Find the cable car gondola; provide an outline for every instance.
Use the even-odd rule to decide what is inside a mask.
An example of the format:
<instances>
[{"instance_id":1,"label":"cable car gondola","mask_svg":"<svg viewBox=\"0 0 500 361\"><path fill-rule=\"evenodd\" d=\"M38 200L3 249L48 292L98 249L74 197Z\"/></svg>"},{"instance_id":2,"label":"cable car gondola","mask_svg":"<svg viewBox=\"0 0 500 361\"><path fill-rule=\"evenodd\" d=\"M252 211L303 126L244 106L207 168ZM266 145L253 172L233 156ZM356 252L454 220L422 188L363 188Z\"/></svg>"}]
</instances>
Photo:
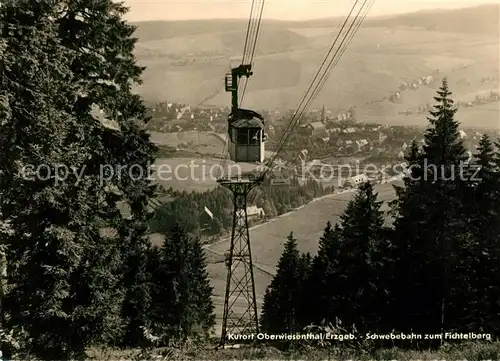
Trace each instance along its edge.
<instances>
[{"instance_id":1,"label":"cable car gondola","mask_svg":"<svg viewBox=\"0 0 500 361\"><path fill-rule=\"evenodd\" d=\"M229 117L229 122L228 126L229 132L229 151L230 159L236 162L263 162L265 149L264 142L264 120L262 116L254 111L243 109L238 109L236 114L231 113Z\"/></svg>"},{"instance_id":2,"label":"cable car gondola","mask_svg":"<svg viewBox=\"0 0 500 361\"><path fill-rule=\"evenodd\" d=\"M228 118L228 125L229 141L228 148L230 159L235 162L246 162L251 163L256 162L263 163L265 151L264 121L263 117L255 111L246 109L240 109L238 103L238 79L244 76L248 77L252 75L251 69L251 65L241 64L238 67L231 69L231 73L226 74L225 83L225 90L232 93L232 111Z\"/></svg>"}]
</instances>

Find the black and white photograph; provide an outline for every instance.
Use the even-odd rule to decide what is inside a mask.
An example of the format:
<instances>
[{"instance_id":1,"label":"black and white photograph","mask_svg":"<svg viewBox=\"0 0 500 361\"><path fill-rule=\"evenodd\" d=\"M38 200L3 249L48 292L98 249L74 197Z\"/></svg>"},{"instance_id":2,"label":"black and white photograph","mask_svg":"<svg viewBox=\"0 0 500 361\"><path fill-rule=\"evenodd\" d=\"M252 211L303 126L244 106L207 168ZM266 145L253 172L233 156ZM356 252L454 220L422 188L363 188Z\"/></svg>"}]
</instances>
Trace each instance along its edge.
<instances>
[{"instance_id":1,"label":"black and white photograph","mask_svg":"<svg viewBox=\"0 0 500 361\"><path fill-rule=\"evenodd\" d=\"M0 0L0 360L168 360L491 361L500 360L500 3L489 0Z\"/></svg>"}]
</instances>

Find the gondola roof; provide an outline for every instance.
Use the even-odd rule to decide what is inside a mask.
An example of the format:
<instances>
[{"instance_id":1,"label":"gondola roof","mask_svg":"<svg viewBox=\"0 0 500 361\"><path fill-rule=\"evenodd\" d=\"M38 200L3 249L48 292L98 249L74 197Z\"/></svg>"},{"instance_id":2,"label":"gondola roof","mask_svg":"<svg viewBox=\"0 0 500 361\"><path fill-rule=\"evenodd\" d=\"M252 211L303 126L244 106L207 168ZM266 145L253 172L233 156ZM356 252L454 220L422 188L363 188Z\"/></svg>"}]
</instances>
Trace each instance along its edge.
<instances>
[{"instance_id":1,"label":"gondola roof","mask_svg":"<svg viewBox=\"0 0 500 361\"><path fill-rule=\"evenodd\" d=\"M258 113L254 111L245 109L238 109L237 113L231 113L229 116L229 121L231 126L235 128L264 128L264 120L262 116Z\"/></svg>"}]
</instances>

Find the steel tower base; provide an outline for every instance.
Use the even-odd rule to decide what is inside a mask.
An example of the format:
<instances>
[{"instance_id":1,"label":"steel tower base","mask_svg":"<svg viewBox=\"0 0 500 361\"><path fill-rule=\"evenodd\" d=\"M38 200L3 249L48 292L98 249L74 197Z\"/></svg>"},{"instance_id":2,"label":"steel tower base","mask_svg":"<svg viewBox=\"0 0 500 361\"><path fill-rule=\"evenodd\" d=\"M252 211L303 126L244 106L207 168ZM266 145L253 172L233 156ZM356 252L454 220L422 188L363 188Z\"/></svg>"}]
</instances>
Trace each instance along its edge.
<instances>
[{"instance_id":1,"label":"steel tower base","mask_svg":"<svg viewBox=\"0 0 500 361\"><path fill-rule=\"evenodd\" d=\"M237 179L228 179L218 180L219 184L229 189L233 193L234 207L232 233L229 253L226 259L226 264L228 271L227 276L223 318L222 333L219 348L230 342L227 337L232 334L237 335L248 335L258 333L259 327L252 260L247 215L247 197L250 191L259 184L262 180L239 178Z\"/></svg>"}]
</instances>

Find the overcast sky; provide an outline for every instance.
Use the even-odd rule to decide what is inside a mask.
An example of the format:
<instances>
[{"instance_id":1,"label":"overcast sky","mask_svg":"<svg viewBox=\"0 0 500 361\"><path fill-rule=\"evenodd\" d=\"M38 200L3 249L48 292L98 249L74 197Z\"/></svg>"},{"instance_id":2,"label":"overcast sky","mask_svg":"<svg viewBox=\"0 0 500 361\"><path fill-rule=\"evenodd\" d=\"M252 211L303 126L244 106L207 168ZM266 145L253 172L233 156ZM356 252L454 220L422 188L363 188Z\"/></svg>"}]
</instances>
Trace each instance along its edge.
<instances>
[{"instance_id":1,"label":"overcast sky","mask_svg":"<svg viewBox=\"0 0 500 361\"><path fill-rule=\"evenodd\" d=\"M125 0L125 4L130 7L130 13L126 16L129 21L160 20L206 19L217 18L248 18L250 12L251 0ZM263 17L268 19L301 20L347 15L354 0L266 0ZM369 15L382 15L408 12L425 9L448 8L457 8L497 2L493 0L401 0L376 0Z\"/></svg>"}]
</instances>

